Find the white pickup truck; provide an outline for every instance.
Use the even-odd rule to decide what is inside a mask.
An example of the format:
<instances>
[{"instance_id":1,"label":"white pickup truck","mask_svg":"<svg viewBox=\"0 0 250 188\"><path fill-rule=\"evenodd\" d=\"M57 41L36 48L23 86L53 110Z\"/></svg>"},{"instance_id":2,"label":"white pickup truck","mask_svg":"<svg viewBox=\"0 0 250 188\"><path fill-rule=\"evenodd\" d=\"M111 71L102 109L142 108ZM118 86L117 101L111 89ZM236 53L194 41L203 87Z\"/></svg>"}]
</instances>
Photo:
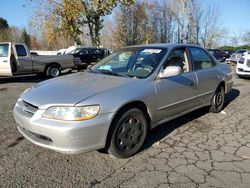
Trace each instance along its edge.
<instances>
[{"instance_id":1,"label":"white pickup truck","mask_svg":"<svg viewBox=\"0 0 250 188\"><path fill-rule=\"evenodd\" d=\"M73 61L74 59L73 55L62 55L58 56L54 55L46 56L34 56L30 55L30 52L25 44L19 43L4 42L0 44L0 76L12 76L26 74L44 74L50 77L56 77L61 74L61 70L69 68L73 69L74 65Z\"/></svg>"}]
</instances>

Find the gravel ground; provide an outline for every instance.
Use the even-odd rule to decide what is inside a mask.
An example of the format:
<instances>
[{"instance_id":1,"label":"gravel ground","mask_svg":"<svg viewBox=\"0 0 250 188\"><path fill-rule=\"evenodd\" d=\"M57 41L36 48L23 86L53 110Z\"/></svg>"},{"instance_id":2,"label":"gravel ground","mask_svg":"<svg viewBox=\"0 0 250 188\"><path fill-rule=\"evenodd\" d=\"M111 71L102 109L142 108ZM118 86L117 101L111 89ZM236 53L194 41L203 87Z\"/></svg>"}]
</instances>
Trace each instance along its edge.
<instances>
[{"instance_id":1,"label":"gravel ground","mask_svg":"<svg viewBox=\"0 0 250 188\"><path fill-rule=\"evenodd\" d=\"M62 154L36 146L23 138L16 128L12 113L14 105L19 96L25 89L42 80L41 78L34 76L24 76L12 78L0 78L0 187L120 187L238 187L249 187L250 183L250 106L249 98L250 96L250 79L234 79L234 86L232 91L227 95L225 108L222 113L216 114L208 113L207 108L201 109L162 125L151 131L144 148L140 153L133 157L125 160L116 159L106 154L99 153L97 151L75 155L70 155Z\"/></svg>"}]
</instances>

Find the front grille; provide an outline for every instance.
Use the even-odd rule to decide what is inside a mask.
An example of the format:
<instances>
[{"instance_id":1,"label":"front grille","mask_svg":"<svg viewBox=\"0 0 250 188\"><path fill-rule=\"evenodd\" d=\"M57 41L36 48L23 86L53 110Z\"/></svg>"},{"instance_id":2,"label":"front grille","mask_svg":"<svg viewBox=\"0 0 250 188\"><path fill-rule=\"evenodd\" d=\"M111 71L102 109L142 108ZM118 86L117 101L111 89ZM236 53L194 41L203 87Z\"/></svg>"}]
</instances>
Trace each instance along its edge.
<instances>
[{"instance_id":1,"label":"front grille","mask_svg":"<svg viewBox=\"0 0 250 188\"><path fill-rule=\"evenodd\" d=\"M249 67L250 69L250 59L248 60L247 61L247 67Z\"/></svg>"},{"instance_id":2,"label":"front grille","mask_svg":"<svg viewBox=\"0 0 250 188\"><path fill-rule=\"evenodd\" d=\"M28 114L34 115L35 113L38 109L38 107L26 102L22 100L23 101L19 101L19 105L22 111Z\"/></svg>"},{"instance_id":3,"label":"front grille","mask_svg":"<svg viewBox=\"0 0 250 188\"><path fill-rule=\"evenodd\" d=\"M33 140L35 140L37 142L45 144L50 145L53 143L53 140L49 137L39 134L32 132L22 127L18 126L18 128L20 131L20 132Z\"/></svg>"},{"instance_id":4,"label":"front grille","mask_svg":"<svg viewBox=\"0 0 250 188\"><path fill-rule=\"evenodd\" d=\"M36 133L30 132L32 134L38 138L38 139L49 142L53 142L52 139L46 136L42 135Z\"/></svg>"}]
</instances>

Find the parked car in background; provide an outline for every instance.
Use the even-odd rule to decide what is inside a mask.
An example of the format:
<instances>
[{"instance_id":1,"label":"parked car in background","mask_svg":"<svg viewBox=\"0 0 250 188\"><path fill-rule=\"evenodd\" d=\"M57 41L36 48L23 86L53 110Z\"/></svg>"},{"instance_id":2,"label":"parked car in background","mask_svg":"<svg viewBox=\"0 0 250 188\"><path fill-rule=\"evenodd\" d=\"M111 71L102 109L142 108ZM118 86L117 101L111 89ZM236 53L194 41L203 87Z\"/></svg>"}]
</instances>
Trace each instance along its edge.
<instances>
[{"instance_id":1,"label":"parked car in background","mask_svg":"<svg viewBox=\"0 0 250 188\"><path fill-rule=\"evenodd\" d=\"M143 145L149 130L163 123L202 107L210 106L210 112L220 112L223 108L225 96L232 88L232 74L230 66L224 63L220 63L204 49L196 45L176 44L153 44L127 47L113 53L85 71L42 82L26 90L19 98L14 108L14 116L21 134L30 141L40 146L64 153L77 153L85 151L97 150L103 148L111 154L120 158L127 158L137 153Z\"/></svg>"},{"instance_id":2,"label":"parked car in background","mask_svg":"<svg viewBox=\"0 0 250 188\"><path fill-rule=\"evenodd\" d=\"M225 54L225 58L227 59L231 58L229 57L235 52L231 50L223 50L224 54Z\"/></svg>"},{"instance_id":3,"label":"parked car in background","mask_svg":"<svg viewBox=\"0 0 250 188\"><path fill-rule=\"evenodd\" d=\"M241 60L237 61L236 68L236 73L239 78L248 77L250 77L250 54L245 54L247 55L243 55L240 59Z\"/></svg>"},{"instance_id":4,"label":"parked car in background","mask_svg":"<svg viewBox=\"0 0 250 188\"><path fill-rule=\"evenodd\" d=\"M74 50L68 53L75 57L74 61L76 69L80 70L88 68L87 67L87 66L100 60L109 55L110 53L109 49L103 48L95 48L79 47Z\"/></svg>"},{"instance_id":5,"label":"parked car in background","mask_svg":"<svg viewBox=\"0 0 250 188\"><path fill-rule=\"evenodd\" d=\"M245 49L240 49L242 50L238 50L231 55L230 57L230 61L234 63L238 63L236 62L239 61L243 54L244 53L248 51Z\"/></svg>"},{"instance_id":6,"label":"parked car in background","mask_svg":"<svg viewBox=\"0 0 250 188\"><path fill-rule=\"evenodd\" d=\"M209 53L215 57L218 61L223 62L226 60L227 54L225 52L218 49L207 49Z\"/></svg>"},{"instance_id":7,"label":"parked car in background","mask_svg":"<svg viewBox=\"0 0 250 188\"><path fill-rule=\"evenodd\" d=\"M0 76L12 76L26 74L44 74L50 77L56 77L61 74L61 70L69 68L74 68L73 59L74 57L71 55L65 55L57 56L53 55L47 56L43 56L31 55L26 45L21 43L14 43L7 42L3 43L0 43Z\"/></svg>"}]
</instances>

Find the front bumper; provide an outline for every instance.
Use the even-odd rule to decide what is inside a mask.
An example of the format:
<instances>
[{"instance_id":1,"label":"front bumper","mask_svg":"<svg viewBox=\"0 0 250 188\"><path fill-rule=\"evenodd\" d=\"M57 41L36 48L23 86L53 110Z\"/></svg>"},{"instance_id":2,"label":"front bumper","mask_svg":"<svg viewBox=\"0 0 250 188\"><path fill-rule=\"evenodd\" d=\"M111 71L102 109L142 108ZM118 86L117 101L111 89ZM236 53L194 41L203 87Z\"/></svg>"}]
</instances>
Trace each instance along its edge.
<instances>
[{"instance_id":1,"label":"front bumper","mask_svg":"<svg viewBox=\"0 0 250 188\"><path fill-rule=\"evenodd\" d=\"M40 117L45 110L37 110L33 115L24 111L22 107L17 103L14 108L14 117L18 125L17 127L21 134L30 141L35 144L46 148L54 150L59 152L72 154L79 153L87 151L91 151L103 148L105 146L106 140L107 135L113 114L114 113L100 114L95 118L90 120L80 121L62 121L46 119Z\"/></svg>"},{"instance_id":2,"label":"front bumper","mask_svg":"<svg viewBox=\"0 0 250 188\"><path fill-rule=\"evenodd\" d=\"M236 73L237 75L249 77L250 75L250 67L246 66L245 64L241 64L237 63L236 68Z\"/></svg>"}]
</instances>

